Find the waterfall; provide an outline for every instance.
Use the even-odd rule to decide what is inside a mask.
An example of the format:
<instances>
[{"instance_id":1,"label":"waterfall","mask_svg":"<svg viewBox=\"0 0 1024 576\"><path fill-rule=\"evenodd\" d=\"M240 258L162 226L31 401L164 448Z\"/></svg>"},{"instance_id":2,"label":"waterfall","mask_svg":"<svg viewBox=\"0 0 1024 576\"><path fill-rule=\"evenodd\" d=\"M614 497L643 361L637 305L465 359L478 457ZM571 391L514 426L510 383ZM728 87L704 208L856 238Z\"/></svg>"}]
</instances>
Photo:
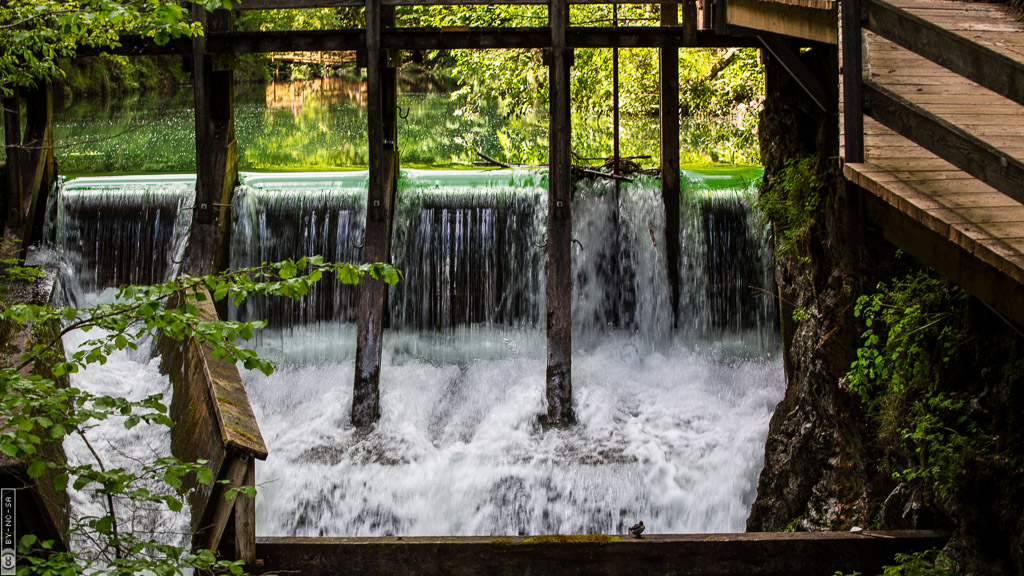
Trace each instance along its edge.
<instances>
[{"instance_id":1,"label":"waterfall","mask_svg":"<svg viewBox=\"0 0 1024 576\"><path fill-rule=\"evenodd\" d=\"M160 283L173 278L181 261L191 222L195 190L195 176L170 176L144 176L77 178L58 187L56 230L56 248L72 272L64 280L66 287L80 294L93 293L123 285Z\"/></svg>"},{"instance_id":2,"label":"waterfall","mask_svg":"<svg viewBox=\"0 0 1024 576\"><path fill-rule=\"evenodd\" d=\"M257 347L279 364L275 374L242 373L271 456L257 465L257 532L262 535L484 535L593 532L618 533L642 518L650 533L741 531L754 496L769 418L784 389L774 317L765 229L750 209L751 191L745 186L720 187L694 177L681 197L680 306L672 311L666 268L664 215L658 181L640 178L635 183L579 182L573 195L573 374L575 427L546 430L537 417L544 412L546 187L543 174L520 172L406 172L399 183L392 237L393 262L406 276L389 293L381 379L381 421L369 432L354 430L348 422L354 373L356 289L327 281L297 303L255 299L231 311L235 318L268 318ZM61 198L59 245L93 291L123 281L161 280L181 257L174 240L191 204L189 179L150 186L136 180L100 181L66 184ZM366 172L302 174L244 174L233 201L232 268L316 253L335 261L360 261L365 213Z\"/></svg>"},{"instance_id":3,"label":"waterfall","mask_svg":"<svg viewBox=\"0 0 1024 576\"><path fill-rule=\"evenodd\" d=\"M56 251L62 269L59 279L64 300L53 305L89 306L114 301L113 288L126 284L161 283L177 275L191 223L195 176L136 176L128 177L78 178L57 186L54 216L44 237L55 239L53 246L44 247L35 254L42 262L49 262L48 250ZM74 433L65 438L64 447L69 465L97 465L92 452L95 448L107 470L136 468L138 462L170 455L170 434L168 428L143 422L127 430L124 416L116 416L92 423L83 432L90 444ZM153 343L147 339L138 343L138 349L112 350L107 361L69 375L71 386L98 396L109 395L139 401L153 394L163 394L165 402L169 403L172 388L168 377L159 372L160 359L153 356ZM120 524L136 536L187 548L191 543L190 518L187 508L178 514L161 505L141 505L117 498L113 503ZM107 500L90 489L77 490L69 488L72 515L77 518L99 517L107 514ZM97 328L89 332L71 331L62 338L67 355L89 345L88 340L101 337ZM103 556L86 531L71 534L72 548L86 556ZM158 494L167 492L159 479L136 482Z\"/></svg>"},{"instance_id":4,"label":"waterfall","mask_svg":"<svg viewBox=\"0 0 1024 576\"><path fill-rule=\"evenodd\" d=\"M657 181L645 180L615 188L606 182L580 183L575 191L573 232L574 402L579 424L567 430L543 429L537 416L544 412L544 277L547 207L542 176L498 171L493 173L405 172L396 198L392 254L406 278L390 291L381 380L382 421L369 433L354 430L348 422L354 366L353 299L334 298L340 308L294 305L312 314L266 330L260 349L280 362L274 376L246 373L246 385L272 455L258 466L257 532L268 535L390 535L620 532L640 518L652 532L741 531L755 490L768 420L784 388L770 299L760 296L771 289L764 229L749 210L750 190L712 190L698 182L685 190L681 220L682 306L673 312L667 285L663 210ZM237 262L300 256L310 251L329 254L360 247L362 233L336 234L332 209L360 221L362 208L352 190L364 175L289 184L287 174L245 181L244 202L236 202L236 245L260 254ZM347 239L349 247L309 248L307 226L316 220L326 240ZM307 207L333 197L333 208L299 208L291 195L300 184L310 192ZM284 238L303 238L287 250ZM243 238L249 229L264 236Z\"/></svg>"}]
</instances>

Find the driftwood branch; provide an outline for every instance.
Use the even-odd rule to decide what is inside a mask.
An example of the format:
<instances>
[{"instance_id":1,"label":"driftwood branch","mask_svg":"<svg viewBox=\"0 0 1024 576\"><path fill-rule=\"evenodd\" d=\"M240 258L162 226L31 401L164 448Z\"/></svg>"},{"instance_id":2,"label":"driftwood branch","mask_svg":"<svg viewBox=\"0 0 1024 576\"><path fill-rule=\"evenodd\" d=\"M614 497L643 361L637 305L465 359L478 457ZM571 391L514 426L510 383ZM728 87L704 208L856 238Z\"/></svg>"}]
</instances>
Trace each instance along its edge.
<instances>
[{"instance_id":1,"label":"driftwood branch","mask_svg":"<svg viewBox=\"0 0 1024 576\"><path fill-rule=\"evenodd\" d=\"M587 175L606 178L624 182L633 182L633 180L624 176L603 172L590 168L578 166L573 166L573 169ZM493 158L477 150L476 155L490 165L494 165L505 168L524 168L522 167L536 168L549 167L546 165L537 165L509 164ZM644 158L642 155L634 158Z\"/></svg>"}]
</instances>

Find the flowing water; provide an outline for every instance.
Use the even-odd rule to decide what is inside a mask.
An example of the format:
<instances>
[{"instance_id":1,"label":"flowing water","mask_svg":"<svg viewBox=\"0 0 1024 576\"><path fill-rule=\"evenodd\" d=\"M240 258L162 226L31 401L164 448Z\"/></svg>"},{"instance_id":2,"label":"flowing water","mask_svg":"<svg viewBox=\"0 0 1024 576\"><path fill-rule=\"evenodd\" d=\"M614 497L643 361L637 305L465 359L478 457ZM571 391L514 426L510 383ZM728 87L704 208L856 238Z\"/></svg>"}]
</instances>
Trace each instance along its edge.
<instances>
[{"instance_id":1,"label":"flowing water","mask_svg":"<svg viewBox=\"0 0 1024 576\"><path fill-rule=\"evenodd\" d=\"M62 185L48 225L60 260L62 300L55 305L71 305L82 309L115 300L115 287L127 283L158 283L175 277L191 223L191 207L194 197L194 176L80 178ZM83 437L70 434L63 443L70 465L90 465L97 468L134 470L139 462L151 462L170 454L170 436L168 428L143 422L129 429L124 427L125 416L115 416L104 420L91 422ZM153 343L145 338L135 350L112 351L107 362L70 375L70 385L97 396L108 395L138 401L162 393L166 404L170 401L171 383L159 370L160 359L153 354ZM189 511L174 513L161 503L142 504L115 497L114 505L120 531L187 548L191 540ZM69 489L73 516L81 520L108 515L107 502L88 487L82 490ZM63 337L66 354L89 347L88 341L102 336L96 328L90 332L72 331ZM72 534L74 549L88 556L98 552L87 531ZM136 484L160 494L168 493L159 478L139 479ZM44 264L51 260L49 247L34 255ZM93 449L102 461L97 463Z\"/></svg>"},{"instance_id":2,"label":"flowing water","mask_svg":"<svg viewBox=\"0 0 1024 576\"><path fill-rule=\"evenodd\" d=\"M575 192L573 234L573 370L575 427L546 430L538 419L545 411L544 257L546 202L544 175L525 173L403 172L393 233L395 264L406 276L391 292L381 380L381 422L369 432L354 430L349 422L355 351L355 290L327 283L298 303L254 301L232 312L238 318L270 317L271 325L260 337L259 350L279 363L274 375L243 374L270 456L257 464L257 532L263 535L440 535L620 532L641 518L651 533L741 531L755 493L769 418L784 389L772 302L759 294L772 288L763 229L748 207L749 190L694 184L683 197L680 308L673 312L665 279L664 222L657 181L642 181L616 189L602 183L581 184ZM362 239L366 173L246 175L235 197L233 267L317 252L330 259L358 261ZM66 253L90 242L64 242ZM190 206L187 191L178 205Z\"/></svg>"},{"instance_id":3,"label":"flowing water","mask_svg":"<svg viewBox=\"0 0 1024 576\"><path fill-rule=\"evenodd\" d=\"M251 372L244 377L272 456L258 467L258 533L270 535L390 535L618 532L642 518L652 532L741 531L755 492L769 417L784 388L770 302L756 293L770 288L763 232L747 206L747 191L691 189L684 202L682 307L673 313L664 271L664 218L656 181L614 188L603 184L580 184L574 201L574 390L577 425L568 429L544 429L537 419L544 409L544 254L546 205L542 179L535 175L499 172L489 174L409 173L400 188L394 228L394 261L406 279L392 290L381 380L382 421L368 434L348 424L354 366L354 294L313 295L294 305L304 320L264 331L261 348L280 363L273 377ZM283 177L247 179L245 209L235 213L237 265L298 255L309 249L334 254L350 250L329 243L362 236L358 226L345 229L335 222L363 222L356 175L346 182L305 182L317 207L295 205L296 184ZM282 239L269 222L283 218L299 243L276 242L270 251L266 238ZM328 245L306 244L314 236Z\"/></svg>"}]
</instances>

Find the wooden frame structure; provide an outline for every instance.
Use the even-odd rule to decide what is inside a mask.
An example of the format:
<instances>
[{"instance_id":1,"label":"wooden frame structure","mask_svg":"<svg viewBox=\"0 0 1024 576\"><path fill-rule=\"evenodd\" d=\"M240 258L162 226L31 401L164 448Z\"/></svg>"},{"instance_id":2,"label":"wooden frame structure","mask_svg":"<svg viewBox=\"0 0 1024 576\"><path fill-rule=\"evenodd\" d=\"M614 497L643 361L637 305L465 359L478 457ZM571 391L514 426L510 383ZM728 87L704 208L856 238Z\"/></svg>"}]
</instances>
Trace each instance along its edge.
<instances>
[{"instance_id":1,"label":"wooden frame structure","mask_svg":"<svg viewBox=\"0 0 1024 576\"><path fill-rule=\"evenodd\" d=\"M961 77L980 85L961 93L960 98L1006 98L996 106L1010 114L1012 124L1022 117L1020 105L1024 105L1024 58L1018 55L1024 43L1024 32L1014 39L999 35L1000 42L1017 47L1004 52L984 44L985 24L969 35L946 28L941 18L934 21L914 13L915 3L896 0L843 0L844 172L851 191L848 224L859 229L869 220L881 229L887 239L954 281L1017 326L1024 326L1024 257L1019 246L1012 245L1012 231L990 236L985 230L995 225L973 223L971 216L1002 212L1000 230L1011 230L1015 203L1024 203L1024 160L1012 142L999 142L980 135L974 119L962 111L957 118L947 117L930 109L953 96L927 104L916 103L913 91L898 93L871 74L865 61L866 30L881 42L886 41L904 49L897 58L914 58L918 68L930 61L943 67L950 79ZM953 168L961 170L957 190L983 192L988 204L978 201L962 207L942 205L931 192L940 186L874 166L866 155L866 138L880 139L878 125L887 133L903 137L902 148L918 147L939 158L927 159L919 155L918 166L905 165L900 173L950 173ZM866 117L872 122L871 135L866 135ZM951 17L956 3L948 3ZM925 5L924 14L936 6ZM972 106L974 113L986 106Z\"/></svg>"},{"instance_id":2,"label":"wooden frame structure","mask_svg":"<svg viewBox=\"0 0 1024 576\"><path fill-rule=\"evenodd\" d=\"M558 425L572 423L571 346L571 233L572 197L570 123L570 70L574 48L661 47L661 100L664 104L661 152L666 175L663 188L668 223L679 221L678 47L761 47L764 41L748 34L722 34L713 29L698 29L696 1L682 2L682 26L678 21L678 4L664 3L661 27L570 27L569 0L440 0L431 4L515 4L548 6L549 24L543 27L396 28L394 7L422 3L412 0L253 0L242 3L241 9L265 9L364 6L366 27L356 29L278 32L233 32L230 12L195 13L195 20L205 22L207 34L190 42L173 42L160 48L142 40L125 40L120 54L191 54L194 77L197 145L197 210L185 265L192 273L207 273L226 267L227 259L230 192L237 181L237 145L234 141L232 67L234 55L263 52L357 51L366 68L369 154L369 183L363 260L389 261L392 216L399 166L396 120L396 51L407 49L542 49L549 69L550 109L547 275L547 424ZM387 286L373 279L361 282L355 378L351 419L359 427L371 426L379 416L379 384ZM678 295L678 242L669 242L666 274L673 285L672 295Z\"/></svg>"}]
</instances>

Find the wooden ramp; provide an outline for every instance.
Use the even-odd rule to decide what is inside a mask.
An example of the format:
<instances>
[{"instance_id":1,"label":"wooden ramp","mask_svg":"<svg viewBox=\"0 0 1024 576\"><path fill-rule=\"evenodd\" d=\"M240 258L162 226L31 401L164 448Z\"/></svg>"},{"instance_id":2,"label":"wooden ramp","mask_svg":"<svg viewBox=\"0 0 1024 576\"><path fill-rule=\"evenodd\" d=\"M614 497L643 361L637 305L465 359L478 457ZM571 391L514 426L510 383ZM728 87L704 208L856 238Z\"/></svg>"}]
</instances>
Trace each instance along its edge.
<instances>
[{"instance_id":1,"label":"wooden ramp","mask_svg":"<svg viewBox=\"0 0 1024 576\"><path fill-rule=\"evenodd\" d=\"M863 161L845 163L845 177L865 190L865 209L868 222L880 228L887 239L958 283L1001 314L1024 326L1024 174L1024 25L1017 19L1020 13L1005 6L937 0L864 1L866 17L863 45ZM847 114L846 126L854 126ZM844 151L848 161L856 157Z\"/></svg>"}]
</instances>

